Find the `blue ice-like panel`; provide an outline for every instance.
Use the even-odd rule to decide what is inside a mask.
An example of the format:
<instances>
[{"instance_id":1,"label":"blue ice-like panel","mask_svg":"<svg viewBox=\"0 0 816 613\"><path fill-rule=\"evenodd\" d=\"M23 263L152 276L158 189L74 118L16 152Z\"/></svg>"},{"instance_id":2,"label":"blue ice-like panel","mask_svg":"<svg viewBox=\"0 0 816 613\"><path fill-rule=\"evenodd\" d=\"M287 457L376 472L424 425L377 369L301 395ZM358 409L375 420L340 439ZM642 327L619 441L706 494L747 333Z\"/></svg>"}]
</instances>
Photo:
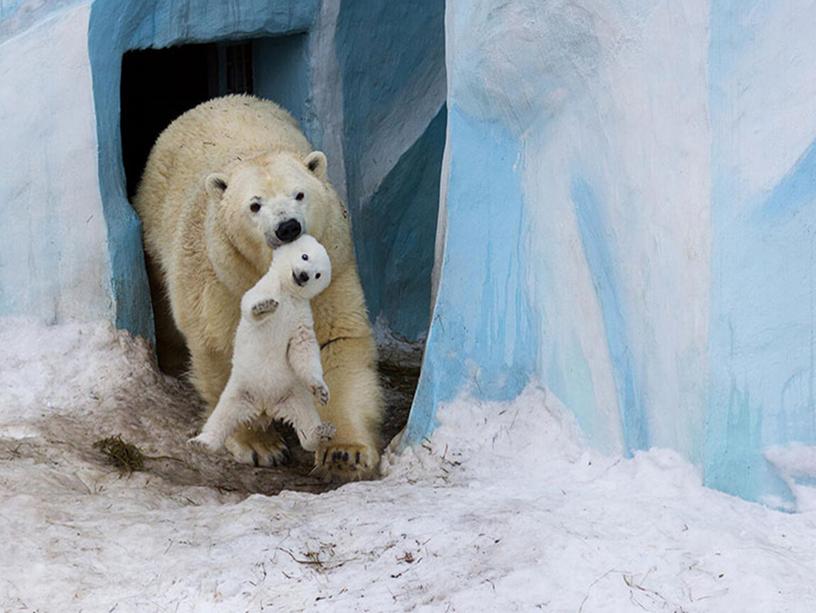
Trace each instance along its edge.
<instances>
[{"instance_id":1,"label":"blue ice-like panel","mask_svg":"<svg viewBox=\"0 0 816 613\"><path fill-rule=\"evenodd\" d=\"M559 8L532 0L449 5L446 19L449 124L445 237L440 282L419 391L409 426L408 441L416 441L432 427L435 406L465 390L479 397L511 397L530 378L574 412L593 445L630 452L655 446L675 447L702 468L706 484L783 508L796 508L793 475L810 473L789 464L798 449L816 444L816 333L816 40L812 34L816 3L780 3L769 0L727 1L690 5L672 2L599 4L580 1Z\"/></svg>"}]
</instances>

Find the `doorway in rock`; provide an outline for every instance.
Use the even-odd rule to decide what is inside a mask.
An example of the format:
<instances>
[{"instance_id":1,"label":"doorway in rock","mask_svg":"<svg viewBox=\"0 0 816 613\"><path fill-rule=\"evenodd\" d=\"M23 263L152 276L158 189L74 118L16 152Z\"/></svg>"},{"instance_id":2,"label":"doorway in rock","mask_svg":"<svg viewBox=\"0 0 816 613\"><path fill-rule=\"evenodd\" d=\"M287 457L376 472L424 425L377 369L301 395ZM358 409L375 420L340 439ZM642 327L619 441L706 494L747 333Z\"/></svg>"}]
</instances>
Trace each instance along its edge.
<instances>
[{"instance_id":1,"label":"doorway in rock","mask_svg":"<svg viewBox=\"0 0 816 613\"><path fill-rule=\"evenodd\" d=\"M157 137L175 119L186 111L211 98L232 93L253 93L253 41L234 42L194 44L158 49L134 50L123 54L120 97L121 111L121 136L127 195L129 199L134 196L150 151ZM189 356L183 338L174 325L166 296L153 263L146 256L146 262L154 315L157 357L160 368L167 374L178 376L185 372Z\"/></svg>"},{"instance_id":2,"label":"doorway in rock","mask_svg":"<svg viewBox=\"0 0 816 613\"><path fill-rule=\"evenodd\" d=\"M157 137L173 120L186 111L211 98L230 93L250 93L254 91L253 82L252 43L247 42L195 44L158 49L135 50L125 53L122 62L121 93L121 128L123 155L128 197L133 197L150 151Z\"/></svg>"}]
</instances>

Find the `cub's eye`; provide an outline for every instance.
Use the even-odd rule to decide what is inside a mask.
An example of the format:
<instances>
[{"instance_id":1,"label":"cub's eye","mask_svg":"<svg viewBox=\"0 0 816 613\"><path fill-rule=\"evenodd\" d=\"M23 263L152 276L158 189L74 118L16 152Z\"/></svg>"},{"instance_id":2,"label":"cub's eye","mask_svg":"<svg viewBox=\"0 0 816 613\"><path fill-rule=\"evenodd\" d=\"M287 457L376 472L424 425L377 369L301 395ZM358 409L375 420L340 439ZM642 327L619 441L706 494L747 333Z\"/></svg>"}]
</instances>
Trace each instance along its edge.
<instances>
[{"instance_id":1,"label":"cub's eye","mask_svg":"<svg viewBox=\"0 0 816 613\"><path fill-rule=\"evenodd\" d=\"M302 254L302 260L307 261L308 261L309 258L307 254Z\"/></svg>"},{"instance_id":2,"label":"cub's eye","mask_svg":"<svg viewBox=\"0 0 816 613\"><path fill-rule=\"evenodd\" d=\"M319 273L316 273L315 278L318 279L321 277L321 273L317 272Z\"/></svg>"},{"instance_id":3,"label":"cub's eye","mask_svg":"<svg viewBox=\"0 0 816 613\"><path fill-rule=\"evenodd\" d=\"M256 213L260 210L261 206L259 202L254 202L250 205L249 209L250 207L251 212Z\"/></svg>"},{"instance_id":4,"label":"cub's eye","mask_svg":"<svg viewBox=\"0 0 816 613\"><path fill-rule=\"evenodd\" d=\"M299 201L303 200L304 196L305 196L303 192L298 192L295 197L296 200Z\"/></svg>"}]
</instances>

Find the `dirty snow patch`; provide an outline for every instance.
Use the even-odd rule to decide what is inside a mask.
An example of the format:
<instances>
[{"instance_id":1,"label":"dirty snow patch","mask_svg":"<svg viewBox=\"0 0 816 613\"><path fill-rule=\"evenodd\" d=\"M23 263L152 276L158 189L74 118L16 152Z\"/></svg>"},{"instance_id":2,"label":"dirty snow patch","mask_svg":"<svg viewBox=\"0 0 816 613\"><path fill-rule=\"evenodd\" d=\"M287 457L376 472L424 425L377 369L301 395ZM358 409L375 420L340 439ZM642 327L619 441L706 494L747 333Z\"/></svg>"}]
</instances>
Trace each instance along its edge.
<instances>
[{"instance_id":1,"label":"dirty snow patch","mask_svg":"<svg viewBox=\"0 0 816 613\"><path fill-rule=\"evenodd\" d=\"M85 424L113 418L124 438L142 436L144 427L160 430L164 379L153 371L146 345L104 325L45 326L0 320L0 340L6 350L0 358L0 543L0 610L189 611L199 610L374 611L407 610L688 611L816 611L816 513L786 514L703 488L697 471L674 452L654 449L629 460L588 451L573 421L546 391L532 386L512 403L486 403L464 398L440 409L440 426L428 443L384 459L385 478L377 482L351 484L321 495L298 492L245 496L201 486L183 485L151 470L124 478L69 440ZM142 393L153 398L136 416L128 403L105 400ZM162 439L166 453L183 454L183 433Z\"/></svg>"}]
</instances>

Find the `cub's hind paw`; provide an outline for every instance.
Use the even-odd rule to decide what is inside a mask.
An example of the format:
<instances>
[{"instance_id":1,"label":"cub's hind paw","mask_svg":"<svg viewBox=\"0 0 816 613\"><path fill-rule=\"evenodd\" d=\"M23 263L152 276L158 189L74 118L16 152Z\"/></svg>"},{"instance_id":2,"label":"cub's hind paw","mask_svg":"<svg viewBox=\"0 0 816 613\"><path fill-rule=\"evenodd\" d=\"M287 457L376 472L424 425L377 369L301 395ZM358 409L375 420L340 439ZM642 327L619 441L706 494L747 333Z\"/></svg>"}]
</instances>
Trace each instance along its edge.
<instances>
[{"instance_id":1,"label":"cub's hind paw","mask_svg":"<svg viewBox=\"0 0 816 613\"><path fill-rule=\"evenodd\" d=\"M334 436L336 432L335 426L328 422L321 422L313 428L307 435L298 429L298 437L304 450L309 451L316 451L320 445L328 443Z\"/></svg>"},{"instance_id":2,"label":"cub's hind paw","mask_svg":"<svg viewBox=\"0 0 816 613\"><path fill-rule=\"evenodd\" d=\"M334 436L336 432L336 427L332 424L328 422L322 422L314 428L312 435L315 438L321 439L325 441L331 440Z\"/></svg>"},{"instance_id":3,"label":"cub's hind paw","mask_svg":"<svg viewBox=\"0 0 816 613\"><path fill-rule=\"evenodd\" d=\"M262 317L265 315L273 313L279 305L278 301L272 298L269 298L258 302L252 306L251 310L253 317L257 319Z\"/></svg>"}]
</instances>

